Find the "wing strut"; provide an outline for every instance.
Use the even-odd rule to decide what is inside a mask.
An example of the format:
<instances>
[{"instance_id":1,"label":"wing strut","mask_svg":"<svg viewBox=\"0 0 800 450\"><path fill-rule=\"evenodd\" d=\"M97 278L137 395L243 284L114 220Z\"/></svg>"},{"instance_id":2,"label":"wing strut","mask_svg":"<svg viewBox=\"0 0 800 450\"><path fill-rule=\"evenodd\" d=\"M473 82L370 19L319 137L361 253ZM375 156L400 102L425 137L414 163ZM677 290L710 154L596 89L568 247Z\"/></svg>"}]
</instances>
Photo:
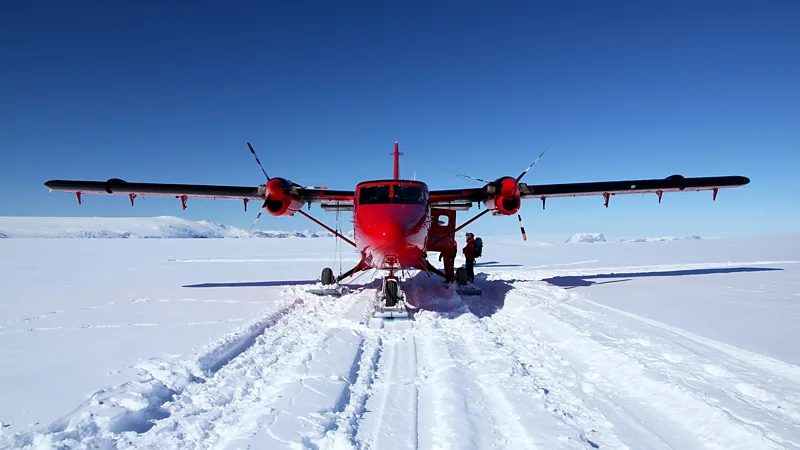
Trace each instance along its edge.
<instances>
[{"instance_id":1,"label":"wing strut","mask_svg":"<svg viewBox=\"0 0 800 450\"><path fill-rule=\"evenodd\" d=\"M485 210L475 216L466 222L456 228L453 232L454 233L458 232L459 231L467 226L490 211L489 209L485 209Z\"/></svg>"},{"instance_id":2,"label":"wing strut","mask_svg":"<svg viewBox=\"0 0 800 450\"><path fill-rule=\"evenodd\" d=\"M306 217L335 235L354 247L356 247L355 243L336 231L326 225L308 214L301 210L296 211Z\"/></svg>"}]
</instances>

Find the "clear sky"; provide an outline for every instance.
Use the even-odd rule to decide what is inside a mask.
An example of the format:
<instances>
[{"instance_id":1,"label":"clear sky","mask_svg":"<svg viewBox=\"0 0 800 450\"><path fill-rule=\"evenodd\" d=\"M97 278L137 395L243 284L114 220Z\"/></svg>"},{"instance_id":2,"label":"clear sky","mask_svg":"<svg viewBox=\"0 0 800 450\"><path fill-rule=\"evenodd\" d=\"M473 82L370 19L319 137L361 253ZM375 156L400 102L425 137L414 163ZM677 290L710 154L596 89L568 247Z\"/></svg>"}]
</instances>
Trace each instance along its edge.
<instances>
[{"instance_id":1,"label":"clear sky","mask_svg":"<svg viewBox=\"0 0 800 450\"><path fill-rule=\"evenodd\" d=\"M659 178L678 173L688 176L743 175L752 178L749 187L721 191L715 203L709 193L666 194L660 206L654 195L616 196L606 210L601 197L550 200L544 212L539 201L527 201L521 211L528 233L601 232L623 236L682 235L720 236L800 231L800 3L793 1L675 2L621 1L545 2L225 2L3 2L0 13L0 215L63 216L172 216L209 220L248 228L257 213L253 203L246 214L240 202L191 199L185 212L176 198L139 198L134 209L124 196L87 196L79 208L73 194L50 192L42 185L48 179L124 179L128 181L255 185L265 181L244 143L253 143L270 176L283 176L301 184L350 190L363 179L391 177L391 145L401 142L401 175L426 181L432 189L473 185L436 166L486 179L519 174L546 146L550 150L523 181L543 183ZM480 234L518 234L517 218L483 217L471 229ZM276 218L265 215L258 229L318 229L304 218ZM313 208L320 218L333 223L335 215Z\"/></svg>"}]
</instances>

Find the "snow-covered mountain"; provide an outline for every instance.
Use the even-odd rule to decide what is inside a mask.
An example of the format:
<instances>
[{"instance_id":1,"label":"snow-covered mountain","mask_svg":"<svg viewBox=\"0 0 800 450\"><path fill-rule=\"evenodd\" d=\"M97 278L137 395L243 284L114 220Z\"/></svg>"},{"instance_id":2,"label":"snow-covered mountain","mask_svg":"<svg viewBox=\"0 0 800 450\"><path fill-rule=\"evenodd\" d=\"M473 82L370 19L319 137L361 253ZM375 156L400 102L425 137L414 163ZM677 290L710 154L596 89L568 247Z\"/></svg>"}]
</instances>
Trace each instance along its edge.
<instances>
[{"instance_id":1,"label":"snow-covered mountain","mask_svg":"<svg viewBox=\"0 0 800 450\"><path fill-rule=\"evenodd\" d=\"M693 236L681 237L645 237L633 239L622 239L618 242L631 243L656 242L672 241L685 240L700 240L702 237L694 235Z\"/></svg>"},{"instance_id":2,"label":"snow-covered mountain","mask_svg":"<svg viewBox=\"0 0 800 450\"><path fill-rule=\"evenodd\" d=\"M0 217L0 238L174 238L306 238L329 237L333 235L326 231L288 231L246 230L205 220L193 221L171 216L160 217L9 217ZM344 234L352 236L352 231Z\"/></svg>"},{"instance_id":3,"label":"snow-covered mountain","mask_svg":"<svg viewBox=\"0 0 800 450\"><path fill-rule=\"evenodd\" d=\"M565 242L569 244L572 243L590 243L607 242L606 239L602 233L575 233L570 236Z\"/></svg>"}]
</instances>

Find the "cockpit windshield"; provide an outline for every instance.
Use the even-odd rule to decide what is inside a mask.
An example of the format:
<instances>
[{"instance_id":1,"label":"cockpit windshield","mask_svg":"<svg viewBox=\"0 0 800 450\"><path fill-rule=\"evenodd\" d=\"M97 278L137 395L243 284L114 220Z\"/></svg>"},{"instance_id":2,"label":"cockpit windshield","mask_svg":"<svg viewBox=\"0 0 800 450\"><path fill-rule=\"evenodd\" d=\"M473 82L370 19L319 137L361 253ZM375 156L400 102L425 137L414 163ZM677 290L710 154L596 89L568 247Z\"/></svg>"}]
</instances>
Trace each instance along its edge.
<instances>
[{"instance_id":1,"label":"cockpit windshield","mask_svg":"<svg viewBox=\"0 0 800 450\"><path fill-rule=\"evenodd\" d=\"M416 185L399 185L377 185L361 187L359 191L359 203L362 204L424 204L424 190L422 186Z\"/></svg>"},{"instance_id":2,"label":"cockpit windshield","mask_svg":"<svg viewBox=\"0 0 800 450\"><path fill-rule=\"evenodd\" d=\"M393 188L393 203L408 204L423 204L423 190L421 186L411 185L395 185Z\"/></svg>"},{"instance_id":3,"label":"cockpit windshield","mask_svg":"<svg viewBox=\"0 0 800 450\"><path fill-rule=\"evenodd\" d=\"M390 185L378 185L376 186L366 186L359 189L359 204L384 204L389 203L390 197Z\"/></svg>"}]
</instances>

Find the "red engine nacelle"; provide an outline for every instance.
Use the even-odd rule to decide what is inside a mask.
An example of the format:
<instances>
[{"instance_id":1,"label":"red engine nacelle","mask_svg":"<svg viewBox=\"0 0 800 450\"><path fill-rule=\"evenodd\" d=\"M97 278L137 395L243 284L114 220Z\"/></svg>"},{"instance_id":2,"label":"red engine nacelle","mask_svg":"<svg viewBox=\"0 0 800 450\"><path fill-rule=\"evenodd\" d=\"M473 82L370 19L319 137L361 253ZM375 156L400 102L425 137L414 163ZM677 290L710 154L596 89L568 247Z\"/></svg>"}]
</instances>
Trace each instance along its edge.
<instances>
[{"instance_id":1,"label":"red engine nacelle","mask_svg":"<svg viewBox=\"0 0 800 450\"><path fill-rule=\"evenodd\" d=\"M274 216L292 216L301 208L303 204L302 200L298 197L285 193L285 189L293 185L290 181L280 178L273 178L265 185L265 196L266 200L265 207L268 212Z\"/></svg>"},{"instance_id":2,"label":"red engine nacelle","mask_svg":"<svg viewBox=\"0 0 800 450\"><path fill-rule=\"evenodd\" d=\"M489 193L494 195L484 203L487 209L491 209L495 215L513 215L519 210L521 202L521 197L518 185L515 179L510 177L504 177L489 186Z\"/></svg>"}]
</instances>

